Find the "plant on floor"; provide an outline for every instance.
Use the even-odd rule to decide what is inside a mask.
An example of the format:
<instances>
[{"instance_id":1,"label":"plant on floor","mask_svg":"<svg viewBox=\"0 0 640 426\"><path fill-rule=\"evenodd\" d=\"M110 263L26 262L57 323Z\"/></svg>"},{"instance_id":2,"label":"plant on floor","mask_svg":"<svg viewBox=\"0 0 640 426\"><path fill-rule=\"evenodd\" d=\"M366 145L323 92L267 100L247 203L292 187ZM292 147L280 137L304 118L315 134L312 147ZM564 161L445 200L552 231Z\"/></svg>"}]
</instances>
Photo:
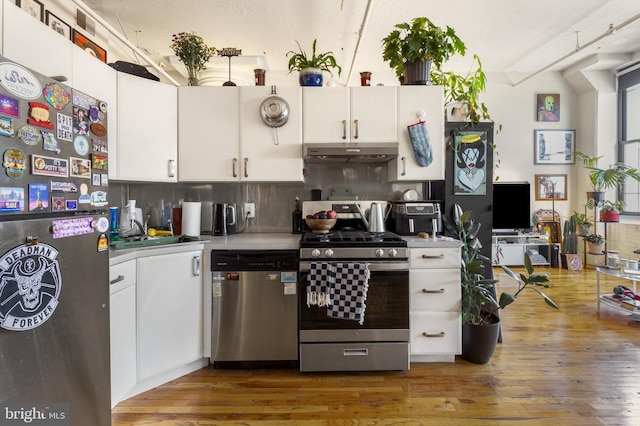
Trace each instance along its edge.
<instances>
[{"instance_id":1,"label":"plant on floor","mask_svg":"<svg viewBox=\"0 0 640 426\"><path fill-rule=\"evenodd\" d=\"M563 234L563 238L561 246L561 254L565 255L568 254L577 254L577 221L575 216L571 216L564 224Z\"/></svg>"}]
</instances>

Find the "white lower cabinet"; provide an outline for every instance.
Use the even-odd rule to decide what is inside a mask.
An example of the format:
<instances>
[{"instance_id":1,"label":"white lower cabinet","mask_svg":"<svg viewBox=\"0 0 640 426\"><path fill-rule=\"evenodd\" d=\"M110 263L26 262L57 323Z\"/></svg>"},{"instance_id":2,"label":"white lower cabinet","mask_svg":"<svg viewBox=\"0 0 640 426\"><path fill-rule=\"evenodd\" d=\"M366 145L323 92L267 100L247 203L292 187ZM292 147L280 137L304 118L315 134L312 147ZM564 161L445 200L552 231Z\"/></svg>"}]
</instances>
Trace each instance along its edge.
<instances>
[{"instance_id":1,"label":"white lower cabinet","mask_svg":"<svg viewBox=\"0 0 640 426\"><path fill-rule=\"evenodd\" d=\"M429 247L427 248L410 248L410 352L412 361L453 361L456 355L461 353L461 294L460 271L460 249L448 247Z\"/></svg>"},{"instance_id":2,"label":"white lower cabinet","mask_svg":"<svg viewBox=\"0 0 640 426\"><path fill-rule=\"evenodd\" d=\"M138 382L198 360L203 357L203 293L201 267L202 250L145 257L137 259L138 275L138 319L137 323L138 339Z\"/></svg>"},{"instance_id":3,"label":"white lower cabinet","mask_svg":"<svg viewBox=\"0 0 640 426\"><path fill-rule=\"evenodd\" d=\"M111 371L111 402L112 408L122 401L136 384L136 260L130 260L110 267L110 349Z\"/></svg>"}]
</instances>

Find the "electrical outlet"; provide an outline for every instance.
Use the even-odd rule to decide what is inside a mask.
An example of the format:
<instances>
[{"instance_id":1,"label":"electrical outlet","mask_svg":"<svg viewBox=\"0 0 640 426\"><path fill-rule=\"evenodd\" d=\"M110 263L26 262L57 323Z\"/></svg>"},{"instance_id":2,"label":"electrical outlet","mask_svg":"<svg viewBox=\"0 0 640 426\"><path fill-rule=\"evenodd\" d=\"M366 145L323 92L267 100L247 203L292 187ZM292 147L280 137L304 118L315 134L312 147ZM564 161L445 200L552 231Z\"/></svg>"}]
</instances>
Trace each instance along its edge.
<instances>
[{"instance_id":1,"label":"electrical outlet","mask_svg":"<svg viewBox=\"0 0 640 426\"><path fill-rule=\"evenodd\" d=\"M245 203L244 207L245 213L245 217L249 219L254 218L255 218L255 203Z\"/></svg>"}]
</instances>

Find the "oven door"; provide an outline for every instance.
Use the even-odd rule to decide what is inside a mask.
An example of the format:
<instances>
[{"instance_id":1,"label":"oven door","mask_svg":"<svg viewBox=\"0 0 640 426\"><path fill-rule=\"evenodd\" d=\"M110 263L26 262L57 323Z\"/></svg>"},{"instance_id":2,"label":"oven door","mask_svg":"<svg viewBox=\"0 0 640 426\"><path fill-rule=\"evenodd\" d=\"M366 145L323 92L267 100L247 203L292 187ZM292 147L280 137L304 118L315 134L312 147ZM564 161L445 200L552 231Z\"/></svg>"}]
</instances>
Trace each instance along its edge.
<instances>
[{"instance_id":1,"label":"oven door","mask_svg":"<svg viewBox=\"0 0 640 426\"><path fill-rule=\"evenodd\" d=\"M364 322L361 326L358 321L332 318L327 315L327 307L307 306L307 295L309 263L301 260L300 264L299 299L299 312L300 342L389 342L396 341L407 342L409 338L409 262L369 262L370 277L364 318Z\"/></svg>"}]
</instances>

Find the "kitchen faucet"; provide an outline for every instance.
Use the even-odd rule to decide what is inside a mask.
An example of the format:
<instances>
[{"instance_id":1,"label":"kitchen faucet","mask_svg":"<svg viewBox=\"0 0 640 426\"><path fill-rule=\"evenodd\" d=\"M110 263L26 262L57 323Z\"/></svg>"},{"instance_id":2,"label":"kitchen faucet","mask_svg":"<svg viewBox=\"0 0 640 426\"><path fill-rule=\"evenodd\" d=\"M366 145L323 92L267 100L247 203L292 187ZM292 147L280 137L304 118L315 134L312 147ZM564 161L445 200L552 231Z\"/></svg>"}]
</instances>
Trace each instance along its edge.
<instances>
[{"instance_id":1,"label":"kitchen faucet","mask_svg":"<svg viewBox=\"0 0 640 426\"><path fill-rule=\"evenodd\" d=\"M151 215L147 215L146 219L144 223L145 224L140 223L137 219L133 218L131 218L131 229L133 229L134 225L134 224L139 228L142 233L142 236L147 236L148 234L148 223Z\"/></svg>"}]
</instances>

